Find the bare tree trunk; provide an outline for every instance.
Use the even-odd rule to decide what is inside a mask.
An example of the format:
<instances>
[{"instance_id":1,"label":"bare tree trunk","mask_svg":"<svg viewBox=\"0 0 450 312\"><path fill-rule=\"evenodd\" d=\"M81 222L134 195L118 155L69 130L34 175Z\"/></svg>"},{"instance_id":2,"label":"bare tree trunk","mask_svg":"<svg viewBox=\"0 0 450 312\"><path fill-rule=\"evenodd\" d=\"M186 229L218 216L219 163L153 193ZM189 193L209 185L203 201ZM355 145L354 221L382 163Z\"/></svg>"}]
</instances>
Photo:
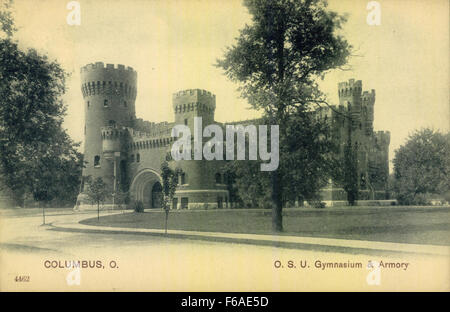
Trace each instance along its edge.
<instances>
[{"instance_id":1,"label":"bare tree trunk","mask_svg":"<svg viewBox=\"0 0 450 312\"><path fill-rule=\"evenodd\" d=\"M167 234L168 219L168 211L166 208L165 215L165 234Z\"/></svg>"},{"instance_id":2,"label":"bare tree trunk","mask_svg":"<svg viewBox=\"0 0 450 312\"><path fill-rule=\"evenodd\" d=\"M275 232L283 232L282 211L282 188L280 176L278 170L274 170L271 174L272 190L272 200L273 204L272 209L272 230Z\"/></svg>"},{"instance_id":3,"label":"bare tree trunk","mask_svg":"<svg viewBox=\"0 0 450 312\"><path fill-rule=\"evenodd\" d=\"M98 210L97 208L98 216L98 222L99 220L99 202L97 202L97 204Z\"/></svg>"},{"instance_id":4,"label":"bare tree trunk","mask_svg":"<svg viewBox=\"0 0 450 312\"><path fill-rule=\"evenodd\" d=\"M43 204L42 208L43 218L43 225L45 225L45 207ZM39 207L41 204L40 200L38 203Z\"/></svg>"}]
</instances>

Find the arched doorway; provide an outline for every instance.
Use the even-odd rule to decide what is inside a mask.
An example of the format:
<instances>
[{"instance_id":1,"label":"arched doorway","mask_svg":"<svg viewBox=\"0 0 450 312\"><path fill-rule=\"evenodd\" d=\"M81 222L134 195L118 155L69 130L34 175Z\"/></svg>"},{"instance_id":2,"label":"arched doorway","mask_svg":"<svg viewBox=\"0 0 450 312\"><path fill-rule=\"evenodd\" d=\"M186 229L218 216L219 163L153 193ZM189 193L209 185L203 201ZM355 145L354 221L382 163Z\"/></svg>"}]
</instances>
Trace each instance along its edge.
<instances>
[{"instance_id":1,"label":"arched doorway","mask_svg":"<svg viewBox=\"0 0 450 312\"><path fill-rule=\"evenodd\" d=\"M160 183L159 182L155 182L153 185L151 193L151 207L154 208L162 208L162 202L163 198L162 187Z\"/></svg>"},{"instance_id":2,"label":"arched doorway","mask_svg":"<svg viewBox=\"0 0 450 312\"><path fill-rule=\"evenodd\" d=\"M131 199L142 202L145 208L158 208L162 207L162 196L161 177L155 170L151 169L143 169L135 175L135 176L130 187Z\"/></svg>"}]
</instances>

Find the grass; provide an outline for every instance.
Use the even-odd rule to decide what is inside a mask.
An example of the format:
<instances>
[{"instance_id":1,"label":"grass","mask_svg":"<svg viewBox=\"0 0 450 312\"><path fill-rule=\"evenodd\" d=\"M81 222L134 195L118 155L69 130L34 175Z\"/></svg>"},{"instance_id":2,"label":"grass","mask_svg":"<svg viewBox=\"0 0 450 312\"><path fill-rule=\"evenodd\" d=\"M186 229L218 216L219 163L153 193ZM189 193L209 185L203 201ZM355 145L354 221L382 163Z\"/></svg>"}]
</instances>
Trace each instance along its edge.
<instances>
[{"instance_id":1,"label":"grass","mask_svg":"<svg viewBox=\"0 0 450 312\"><path fill-rule=\"evenodd\" d=\"M338 209L285 209L283 215L284 231L283 235L291 235L336 238L405 243L444 245L450 245L450 207L400 207L350 207ZM170 211L168 229L216 232L239 233L272 234L271 227L271 210L239 210L184 211ZM164 211L153 211L142 213L128 213L101 217L99 223L95 217L81 222L85 224L132 228L164 229Z\"/></svg>"}]
</instances>

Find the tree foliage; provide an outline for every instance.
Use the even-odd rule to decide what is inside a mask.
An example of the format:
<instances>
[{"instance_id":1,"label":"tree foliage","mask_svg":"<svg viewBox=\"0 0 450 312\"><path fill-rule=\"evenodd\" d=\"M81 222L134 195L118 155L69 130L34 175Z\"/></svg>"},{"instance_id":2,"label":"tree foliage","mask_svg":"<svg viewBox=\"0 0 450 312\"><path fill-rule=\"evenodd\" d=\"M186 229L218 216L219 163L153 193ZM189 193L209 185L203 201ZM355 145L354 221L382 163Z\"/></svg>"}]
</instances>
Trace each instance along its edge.
<instances>
[{"instance_id":1,"label":"tree foliage","mask_svg":"<svg viewBox=\"0 0 450 312\"><path fill-rule=\"evenodd\" d=\"M178 181L179 169L175 169L170 168L168 161L164 161L161 165L162 190L163 191L164 199L164 208L170 207L170 202L173 198L178 184Z\"/></svg>"},{"instance_id":2,"label":"tree foliage","mask_svg":"<svg viewBox=\"0 0 450 312\"><path fill-rule=\"evenodd\" d=\"M0 176L2 183L10 189L15 200L20 204L24 197L25 193L31 194L35 200L45 201L56 200L60 202L75 201L79 186L82 166L81 155L76 149L78 145L72 141L61 125L67 109L61 98L65 91L65 85L66 73L56 61L51 61L44 55L40 55L35 49L21 50L11 37L14 31L14 25L9 9L10 1L5 9L0 9L0 23L2 31L7 34L6 38L0 37Z\"/></svg>"},{"instance_id":3,"label":"tree foliage","mask_svg":"<svg viewBox=\"0 0 450 312\"><path fill-rule=\"evenodd\" d=\"M347 200L349 205L353 206L358 198L359 187L358 186L358 179L357 156L357 146L353 146L349 140L346 145L344 149L343 170L343 178L342 183L343 187L347 194Z\"/></svg>"},{"instance_id":4,"label":"tree foliage","mask_svg":"<svg viewBox=\"0 0 450 312\"><path fill-rule=\"evenodd\" d=\"M100 176L99 178L93 179L89 176L86 180L87 187L85 188L85 192L88 198L91 202L93 204L97 204L98 219L99 217L100 204L104 202L107 197L111 195L111 191L108 186L103 180Z\"/></svg>"},{"instance_id":5,"label":"tree foliage","mask_svg":"<svg viewBox=\"0 0 450 312\"><path fill-rule=\"evenodd\" d=\"M11 0L3 0L0 4L0 33L1 37L6 37L10 38L16 30L13 19L12 14L12 7L13 1Z\"/></svg>"},{"instance_id":6,"label":"tree foliage","mask_svg":"<svg viewBox=\"0 0 450 312\"><path fill-rule=\"evenodd\" d=\"M164 161L161 165L162 190L163 192L163 207L165 211L165 232L167 235L167 228L169 212L171 203L174 197L175 193L178 183L178 178L180 171L178 168L174 170L170 167L168 161Z\"/></svg>"},{"instance_id":7,"label":"tree foliage","mask_svg":"<svg viewBox=\"0 0 450 312\"><path fill-rule=\"evenodd\" d=\"M394 165L394 189L398 201L402 204L427 204L427 199L431 196L435 195L447 196L450 191L450 133L445 134L429 129L422 129L409 136L408 141L395 152Z\"/></svg>"},{"instance_id":8,"label":"tree foliage","mask_svg":"<svg viewBox=\"0 0 450 312\"><path fill-rule=\"evenodd\" d=\"M284 144L280 148L281 154L279 171L283 180L282 201L283 205L305 200L312 202L320 201L320 191L327 183L339 164L334 156L336 147L331 138L329 124L325 121L318 118L314 112L305 112L301 114L299 112L290 114L285 122L286 134L281 140ZM236 190L237 201L248 207L256 207L267 208L271 207L271 174L260 170L260 161L253 161L247 160L230 162L226 166L226 174L232 177L233 190ZM264 123L264 118L259 122Z\"/></svg>"},{"instance_id":9,"label":"tree foliage","mask_svg":"<svg viewBox=\"0 0 450 312\"><path fill-rule=\"evenodd\" d=\"M318 87L316 79L323 76L326 71L342 66L346 63L350 47L346 40L336 33L345 19L341 16L328 10L326 1L318 0L295 1L289 0L245 0L244 4L252 17L252 23L242 29L236 43L227 49L223 58L217 61L217 66L223 69L229 79L239 84L239 91L252 107L263 112L267 122L280 125L280 168L271 173L270 183L273 206L272 221L274 231L282 231L282 208L284 191L290 187L284 185L287 180L283 175L282 169L290 166L289 161L294 161L294 157L289 157L297 152L296 147L309 146L308 138L303 142L292 136L288 129L290 114L296 114L294 121L304 117L311 103L324 103L324 98ZM299 179L301 173L308 173L307 163L303 163L297 173ZM315 152L310 150L308 156ZM289 179L294 178L292 174Z\"/></svg>"}]
</instances>

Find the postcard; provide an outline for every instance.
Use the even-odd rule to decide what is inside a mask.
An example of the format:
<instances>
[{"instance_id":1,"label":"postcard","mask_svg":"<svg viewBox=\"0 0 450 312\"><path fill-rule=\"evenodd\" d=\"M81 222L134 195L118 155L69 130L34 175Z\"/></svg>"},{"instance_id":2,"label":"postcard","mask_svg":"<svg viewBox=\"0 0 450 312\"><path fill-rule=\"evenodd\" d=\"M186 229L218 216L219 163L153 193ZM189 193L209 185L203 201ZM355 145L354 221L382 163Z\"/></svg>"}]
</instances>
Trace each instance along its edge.
<instances>
[{"instance_id":1,"label":"postcard","mask_svg":"<svg viewBox=\"0 0 450 312\"><path fill-rule=\"evenodd\" d=\"M0 291L46 291L245 292L362 291L367 292L450 291L450 207L449 2L444 0L272 0L94 0L4 0L0 6ZM230 297L204 298L199 295L182 299L178 307L227 308L269 305L268 297Z\"/></svg>"}]
</instances>

